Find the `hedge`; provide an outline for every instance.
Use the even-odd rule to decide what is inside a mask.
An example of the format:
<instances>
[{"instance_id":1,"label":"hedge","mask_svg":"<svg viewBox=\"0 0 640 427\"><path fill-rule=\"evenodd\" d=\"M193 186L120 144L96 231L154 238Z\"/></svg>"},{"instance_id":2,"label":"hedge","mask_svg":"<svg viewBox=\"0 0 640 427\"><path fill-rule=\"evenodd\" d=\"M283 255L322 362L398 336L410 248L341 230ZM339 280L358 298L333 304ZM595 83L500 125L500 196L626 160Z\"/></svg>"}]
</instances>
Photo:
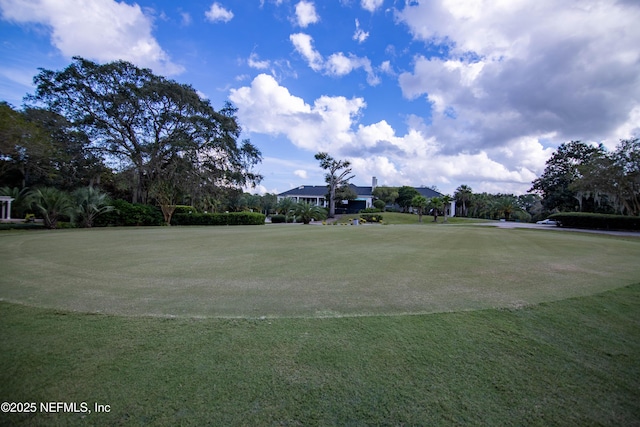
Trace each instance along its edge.
<instances>
[{"instance_id":1,"label":"hedge","mask_svg":"<svg viewBox=\"0 0 640 427\"><path fill-rule=\"evenodd\" d=\"M552 214L549 218L560 222L561 227L598 229L615 230L640 230L640 216L628 216L607 214L587 213L575 212L573 213L567 212Z\"/></svg>"},{"instance_id":2,"label":"hedge","mask_svg":"<svg viewBox=\"0 0 640 427\"><path fill-rule=\"evenodd\" d=\"M366 208L359 211L360 214L375 213L382 212L382 210L377 208Z\"/></svg>"},{"instance_id":3,"label":"hedge","mask_svg":"<svg viewBox=\"0 0 640 427\"><path fill-rule=\"evenodd\" d=\"M293 223L295 218L293 215L291 215L287 217L285 215L281 214L271 215L271 222L274 223L285 223L285 221L289 223Z\"/></svg>"},{"instance_id":4,"label":"hedge","mask_svg":"<svg viewBox=\"0 0 640 427\"><path fill-rule=\"evenodd\" d=\"M263 225L265 222L265 215L261 213L251 212L232 212L228 213L182 213L174 214L171 220L171 225Z\"/></svg>"},{"instance_id":5,"label":"hedge","mask_svg":"<svg viewBox=\"0 0 640 427\"><path fill-rule=\"evenodd\" d=\"M109 204L114 206L114 210L98 216L94 222L94 226L158 226L164 224L163 216L159 207L150 205L129 203L128 201L117 199L119 200L112 200Z\"/></svg>"}]
</instances>

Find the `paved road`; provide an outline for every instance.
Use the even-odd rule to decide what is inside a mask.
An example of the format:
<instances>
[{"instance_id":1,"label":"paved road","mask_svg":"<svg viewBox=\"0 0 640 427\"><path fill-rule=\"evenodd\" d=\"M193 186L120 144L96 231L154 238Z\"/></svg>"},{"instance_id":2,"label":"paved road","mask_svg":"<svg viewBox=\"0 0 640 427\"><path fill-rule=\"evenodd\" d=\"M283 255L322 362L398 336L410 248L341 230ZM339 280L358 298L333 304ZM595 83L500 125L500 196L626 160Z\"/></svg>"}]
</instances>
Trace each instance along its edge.
<instances>
[{"instance_id":1,"label":"paved road","mask_svg":"<svg viewBox=\"0 0 640 427\"><path fill-rule=\"evenodd\" d=\"M476 225L483 226L492 226L502 228L523 228L546 229L556 231L581 232L585 233L602 234L621 236L640 237L640 232L628 231L618 231L596 230L569 228L558 227L554 225L548 225L529 223L498 221L492 221L494 222L480 223Z\"/></svg>"}]
</instances>

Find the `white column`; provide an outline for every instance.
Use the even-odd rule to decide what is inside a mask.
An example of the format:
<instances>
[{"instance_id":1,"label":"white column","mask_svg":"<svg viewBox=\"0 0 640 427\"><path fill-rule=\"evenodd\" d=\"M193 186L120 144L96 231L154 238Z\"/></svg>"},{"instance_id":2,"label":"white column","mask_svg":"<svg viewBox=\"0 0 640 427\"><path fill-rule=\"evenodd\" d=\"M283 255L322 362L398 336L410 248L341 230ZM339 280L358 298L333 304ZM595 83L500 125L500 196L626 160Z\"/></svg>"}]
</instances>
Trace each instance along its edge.
<instances>
[{"instance_id":1,"label":"white column","mask_svg":"<svg viewBox=\"0 0 640 427\"><path fill-rule=\"evenodd\" d=\"M11 198L8 202L7 212L6 219L10 220L11 218L11 205L12 201Z\"/></svg>"}]
</instances>

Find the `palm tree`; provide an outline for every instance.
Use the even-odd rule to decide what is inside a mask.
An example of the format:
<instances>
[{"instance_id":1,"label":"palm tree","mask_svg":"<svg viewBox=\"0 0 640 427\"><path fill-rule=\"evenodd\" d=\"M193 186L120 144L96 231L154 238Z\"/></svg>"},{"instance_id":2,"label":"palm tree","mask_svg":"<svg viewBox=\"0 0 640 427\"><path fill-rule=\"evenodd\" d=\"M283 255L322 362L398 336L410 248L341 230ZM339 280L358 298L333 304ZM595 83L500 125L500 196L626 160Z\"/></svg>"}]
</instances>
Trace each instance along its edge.
<instances>
[{"instance_id":1,"label":"palm tree","mask_svg":"<svg viewBox=\"0 0 640 427\"><path fill-rule=\"evenodd\" d=\"M90 186L76 189L73 195L77 204L76 211L78 221L80 225L87 228L92 227L95 218L104 213L112 211L115 207L108 205L108 195Z\"/></svg>"},{"instance_id":2,"label":"palm tree","mask_svg":"<svg viewBox=\"0 0 640 427\"><path fill-rule=\"evenodd\" d=\"M443 195L441 198L443 205L444 221L446 224L447 220L447 211L450 206L451 202L453 199L451 196L447 195Z\"/></svg>"},{"instance_id":3,"label":"palm tree","mask_svg":"<svg viewBox=\"0 0 640 427\"><path fill-rule=\"evenodd\" d=\"M503 214L507 222L510 218L511 214L517 211L522 210L517 206L517 202L514 196L506 195L496 200L495 208L498 212L498 214Z\"/></svg>"},{"instance_id":4,"label":"palm tree","mask_svg":"<svg viewBox=\"0 0 640 427\"><path fill-rule=\"evenodd\" d=\"M422 223L422 218L424 210L427 207L428 203L427 199L423 196L421 195L417 195L412 198L411 202L411 206L417 209L419 218L419 222Z\"/></svg>"},{"instance_id":5,"label":"palm tree","mask_svg":"<svg viewBox=\"0 0 640 427\"><path fill-rule=\"evenodd\" d=\"M73 203L68 194L52 187L46 187L30 191L30 199L35 210L41 214L43 218L44 224L47 228L52 229L57 228L59 218L68 217L73 218L75 212Z\"/></svg>"},{"instance_id":6,"label":"palm tree","mask_svg":"<svg viewBox=\"0 0 640 427\"><path fill-rule=\"evenodd\" d=\"M305 224L309 224L312 219L317 220L321 220L326 218L327 214L326 210L318 205L314 205L310 203L306 202L300 202L295 205L294 210L294 215L299 219Z\"/></svg>"},{"instance_id":7,"label":"palm tree","mask_svg":"<svg viewBox=\"0 0 640 427\"><path fill-rule=\"evenodd\" d=\"M434 222L437 222L437 218L439 213L439 208L440 210L443 206L443 202L441 198L437 197L433 197L429 199L429 206L431 206L432 210L432 214L434 218Z\"/></svg>"},{"instance_id":8,"label":"palm tree","mask_svg":"<svg viewBox=\"0 0 640 427\"><path fill-rule=\"evenodd\" d=\"M289 222L288 221L288 216L294 208L295 204L294 200L292 198L288 197L284 198L277 203L276 207L276 211L280 214L284 214L285 216L285 223Z\"/></svg>"},{"instance_id":9,"label":"palm tree","mask_svg":"<svg viewBox=\"0 0 640 427\"><path fill-rule=\"evenodd\" d=\"M467 204L471 199L472 194L472 189L467 185L461 185L455 190L454 197L457 201L462 203L462 216L467 216Z\"/></svg>"}]
</instances>

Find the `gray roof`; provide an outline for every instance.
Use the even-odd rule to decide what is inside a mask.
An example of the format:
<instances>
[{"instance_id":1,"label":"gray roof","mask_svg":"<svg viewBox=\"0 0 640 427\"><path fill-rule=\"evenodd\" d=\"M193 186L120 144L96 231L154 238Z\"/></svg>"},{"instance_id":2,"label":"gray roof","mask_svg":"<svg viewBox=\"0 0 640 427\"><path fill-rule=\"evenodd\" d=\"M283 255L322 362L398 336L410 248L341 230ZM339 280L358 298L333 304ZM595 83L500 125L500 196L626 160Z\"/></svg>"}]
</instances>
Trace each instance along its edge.
<instances>
[{"instance_id":1,"label":"gray roof","mask_svg":"<svg viewBox=\"0 0 640 427\"><path fill-rule=\"evenodd\" d=\"M440 197L444 195L430 188L422 187L416 187L415 189L423 196L427 198Z\"/></svg>"},{"instance_id":2,"label":"gray roof","mask_svg":"<svg viewBox=\"0 0 640 427\"><path fill-rule=\"evenodd\" d=\"M298 196L303 197L325 197L328 192L328 187L325 185L316 186L304 185L303 186L297 187L282 193L277 196L286 197ZM372 192L372 186L356 186L352 184L349 184L352 190L359 196L371 196ZM430 188L422 187L416 187L416 190L422 195L427 198L436 197L441 197L442 194Z\"/></svg>"},{"instance_id":3,"label":"gray roof","mask_svg":"<svg viewBox=\"0 0 640 427\"><path fill-rule=\"evenodd\" d=\"M297 187L282 193L278 194L278 196L287 197L292 196L315 197L323 197L327 194L328 190L327 185L317 186L313 186L306 185Z\"/></svg>"},{"instance_id":4,"label":"gray roof","mask_svg":"<svg viewBox=\"0 0 640 427\"><path fill-rule=\"evenodd\" d=\"M325 197L328 192L328 185L316 186L312 186L304 185L287 191L282 193L278 194L278 196L285 197L295 196L308 197ZM372 190L372 186L366 187L356 186L352 184L349 184L350 188L359 196L371 196Z\"/></svg>"}]
</instances>

